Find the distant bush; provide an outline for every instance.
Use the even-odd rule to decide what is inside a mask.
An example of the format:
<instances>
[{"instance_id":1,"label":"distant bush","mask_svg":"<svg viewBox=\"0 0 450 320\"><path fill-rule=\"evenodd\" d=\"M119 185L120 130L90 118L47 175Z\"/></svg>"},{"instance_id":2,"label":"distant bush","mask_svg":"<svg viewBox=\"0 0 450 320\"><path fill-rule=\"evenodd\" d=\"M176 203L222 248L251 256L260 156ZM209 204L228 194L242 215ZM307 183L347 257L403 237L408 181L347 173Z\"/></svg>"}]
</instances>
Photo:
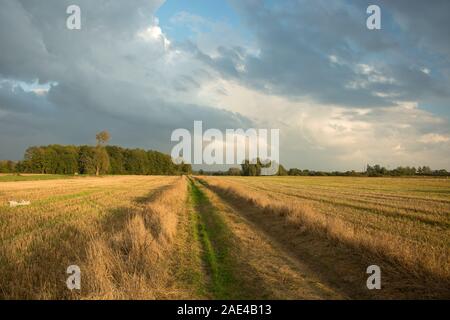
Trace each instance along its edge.
<instances>
[{"instance_id":1,"label":"distant bush","mask_svg":"<svg viewBox=\"0 0 450 320\"><path fill-rule=\"evenodd\" d=\"M365 174L370 177L393 176L449 176L450 174L445 169L437 170L431 170L430 167L426 166L416 168L407 166L408 167L401 167L401 166L391 170L389 170L377 164L373 166L367 165L367 168Z\"/></svg>"},{"instance_id":2,"label":"distant bush","mask_svg":"<svg viewBox=\"0 0 450 320\"><path fill-rule=\"evenodd\" d=\"M8 160L0 160L0 173L14 173L16 170L16 162Z\"/></svg>"}]
</instances>

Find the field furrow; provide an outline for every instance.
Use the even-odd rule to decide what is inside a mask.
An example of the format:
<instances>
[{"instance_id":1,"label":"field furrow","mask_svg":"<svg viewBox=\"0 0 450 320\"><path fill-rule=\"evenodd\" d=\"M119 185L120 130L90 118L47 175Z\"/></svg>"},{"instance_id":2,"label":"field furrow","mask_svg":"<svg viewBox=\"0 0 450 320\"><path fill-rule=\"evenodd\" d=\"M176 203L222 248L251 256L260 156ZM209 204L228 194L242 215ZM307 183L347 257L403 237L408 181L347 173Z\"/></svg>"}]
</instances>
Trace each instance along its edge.
<instances>
[{"instance_id":1,"label":"field furrow","mask_svg":"<svg viewBox=\"0 0 450 320\"><path fill-rule=\"evenodd\" d=\"M392 179L308 177L280 177L138 176L47 178L39 175L39 180L32 181L32 176L26 176L23 181L0 182L0 298L7 299L367 299L450 298L450 182L446 179ZM382 290L368 290L366 267L376 265L382 269ZM83 281L80 290L68 290L66 268L71 265L80 266ZM10 200L28 200L30 205L18 207L9 207Z\"/></svg>"},{"instance_id":2,"label":"field furrow","mask_svg":"<svg viewBox=\"0 0 450 320\"><path fill-rule=\"evenodd\" d=\"M65 286L66 268L72 263L88 269L87 259L94 261L92 248L104 235L114 236L107 232L118 223L124 229L134 213L141 213L156 194L161 193L181 178L175 177L121 177L119 178L83 178L82 181L66 180L42 181L33 187L27 182L0 183L0 188L3 192L0 210L0 279L0 293L5 298L64 298L90 296L94 290L88 289L75 297ZM23 191L19 186L23 183L25 189L32 190L31 205L26 207L9 208L4 200L17 198ZM39 192L41 192L44 201L40 201ZM61 194L56 190L64 190Z\"/></svg>"},{"instance_id":3,"label":"field furrow","mask_svg":"<svg viewBox=\"0 0 450 320\"><path fill-rule=\"evenodd\" d=\"M442 223L430 224L414 217L405 220L399 209L399 214L383 215L372 214L368 208L340 206L339 201L331 196L325 201L303 197L279 187L268 188L267 180L276 178L250 178L246 180L242 178L204 177L202 179L214 190L232 199L248 211L251 207L259 212L254 221L265 220L265 213L270 213L270 221L276 225L277 219L281 219L284 225L297 231L301 243L301 232L307 232L309 236L320 242L343 245L349 251L343 256L350 262L356 256L360 256L360 267L371 259L382 260L385 269L390 271L392 287L399 288L401 283L407 283L412 292L417 295L441 296L449 293L450 276L449 263L449 217L446 212ZM274 236L290 233L279 228ZM283 243L295 242L296 235L289 239L284 238ZM389 293L393 296L400 294L394 290Z\"/></svg>"}]
</instances>

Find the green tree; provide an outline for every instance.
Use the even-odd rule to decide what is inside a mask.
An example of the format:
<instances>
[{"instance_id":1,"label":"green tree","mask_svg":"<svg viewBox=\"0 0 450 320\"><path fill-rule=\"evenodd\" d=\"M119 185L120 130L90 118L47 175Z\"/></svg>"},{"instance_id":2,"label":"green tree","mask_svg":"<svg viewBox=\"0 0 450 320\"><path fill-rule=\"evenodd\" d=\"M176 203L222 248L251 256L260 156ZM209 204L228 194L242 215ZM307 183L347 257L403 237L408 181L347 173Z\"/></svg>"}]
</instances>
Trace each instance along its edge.
<instances>
[{"instance_id":1,"label":"green tree","mask_svg":"<svg viewBox=\"0 0 450 320\"><path fill-rule=\"evenodd\" d=\"M288 174L287 170L280 164L278 170L277 175L280 176L287 176Z\"/></svg>"},{"instance_id":2,"label":"green tree","mask_svg":"<svg viewBox=\"0 0 450 320\"><path fill-rule=\"evenodd\" d=\"M92 174L96 173L95 161L94 160L95 155L94 148L90 146L81 146L79 150L78 162L79 172L82 174Z\"/></svg>"},{"instance_id":3,"label":"green tree","mask_svg":"<svg viewBox=\"0 0 450 320\"><path fill-rule=\"evenodd\" d=\"M189 175L192 174L192 168L190 164L185 164L183 161L181 165L180 163L181 170L181 174L185 175Z\"/></svg>"},{"instance_id":4,"label":"green tree","mask_svg":"<svg viewBox=\"0 0 450 320\"><path fill-rule=\"evenodd\" d=\"M93 161L94 159L95 175L97 176L108 173L110 166L109 157L107 152L105 148L103 147L97 146L94 150L94 156Z\"/></svg>"},{"instance_id":5,"label":"green tree","mask_svg":"<svg viewBox=\"0 0 450 320\"><path fill-rule=\"evenodd\" d=\"M109 156L107 150L106 152L105 146L110 139L110 134L106 131L102 131L96 134L97 144L94 151L94 158L93 158L96 176L103 174L108 173L110 166Z\"/></svg>"},{"instance_id":6,"label":"green tree","mask_svg":"<svg viewBox=\"0 0 450 320\"><path fill-rule=\"evenodd\" d=\"M256 160L255 163L250 163L250 161L246 159L241 165L242 173L243 176L259 176L261 172L261 165L259 159Z\"/></svg>"},{"instance_id":7,"label":"green tree","mask_svg":"<svg viewBox=\"0 0 450 320\"><path fill-rule=\"evenodd\" d=\"M0 173L14 173L16 169L16 163L12 161L8 160L0 160Z\"/></svg>"},{"instance_id":8,"label":"green tree","mask_svg":"<svg viewBox=\"0 0 450 320\"><path fill-rule=\"evenodd\" d=\"M125 164L124 149L120 147L116 146L105 146L106 150L108 154L110 162L110 171L108 171L112 174L124 174L126 173Z\"/></svg>"},{"instance_id":9,"label":"green tree","mask_svg":"<svg viewBox=\"0 0 450 320\"><path fill-rule=\"evenodd\" d=\"M238 168L229 168L228 173L229 176L240 176L241 174L241 170Z\"/></svg>"}]
</instances>

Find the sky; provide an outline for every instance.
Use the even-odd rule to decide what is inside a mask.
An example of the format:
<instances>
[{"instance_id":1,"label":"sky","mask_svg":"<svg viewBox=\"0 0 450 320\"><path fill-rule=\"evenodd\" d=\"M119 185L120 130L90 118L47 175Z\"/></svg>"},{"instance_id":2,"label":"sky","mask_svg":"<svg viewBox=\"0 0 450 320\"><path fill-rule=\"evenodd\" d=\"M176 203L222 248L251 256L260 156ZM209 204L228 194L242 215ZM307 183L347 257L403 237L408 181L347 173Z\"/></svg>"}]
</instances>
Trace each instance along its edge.
<instances>
[{"instance_id":1,"label":"sky","mask_svg":"<svg viewBox=\"0 0 450 320\"><path fill-rule=\"evenodd\" d=\"M450 24L448 20L450 1L389 0L354 1L298 0L265 1L261 0L132 0L128 1L110 0L2 0L0 14L0 159L22 159L26 148L33 145L64 144L95 144L95 132L106 129L112 134L111 144L170 152L174 144L170 139L171 132L179 127L192 130L194 120L202 120L205 128L231 129L246 128L280 129L280 161L284 166L320 170L363 170L367 164L378 163L387 167L428 165L434 168L450 169ZM66 8L73 3L81 7L81 30L66 29ZM375 4L381 8L381 30L367 30L367 6Z\"/></svg>"}]
</instances>

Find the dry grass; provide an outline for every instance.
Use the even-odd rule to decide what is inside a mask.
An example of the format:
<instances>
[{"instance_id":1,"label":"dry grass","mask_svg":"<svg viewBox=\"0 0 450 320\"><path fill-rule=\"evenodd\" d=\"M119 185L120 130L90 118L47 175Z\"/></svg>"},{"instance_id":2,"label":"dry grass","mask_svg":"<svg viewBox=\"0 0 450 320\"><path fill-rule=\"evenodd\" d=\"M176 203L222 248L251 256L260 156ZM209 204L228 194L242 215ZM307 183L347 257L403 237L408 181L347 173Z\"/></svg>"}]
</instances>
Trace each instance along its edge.
<instances>
[{"instance_id":1,"label":"dry grass","mask_svg":"<svg viewBox=\"0 0 450 320\"><path fill-rule=\"evenodd\" d=\"M189 198L186 177L117 176L113 177L75 177L71 179L9 182L0 182L0 299L156 299L213 297L207 286L212 277L205 268L204 251L199 233L200 217L216 217L230 233L225 237L233 246L230 265L246 266L247 271L233 271L233 285L272 297L309 297L309 281L298 292L297 287L284 291L283 283L301 283L309 279L317 279L318 286L330 288L340 295L359 298L369 296L364 289L366 258L394 267L387 274L391 287L383 297L437 297L448 296L450 256L450 181L443 179L394 179L307 177L204 177L210 188L203 188L206 206L194 204L193 187ZM71 291L66 288L67 267L74 264L81 267L81 291ZM31 206L9 208L9 200L30 200ZM278 282L281 267L293 281ZM212 224L205 224L208 236L215 237L217 233ZM330 297L324 290L313 291L321 298ZM402 278L411 273L415 277L404 285ZM350 269L349 280L342 279ZM422 279L420 283L414 283L415 279Z\"/></svg>"},{"instance_id":2,"label":"dry grass","mask_svg":"<svg viewBox=\"0 0 450 320\"><path fill-rule=\"evenodd\" d=\"M7 299L65 299L76 298L88 299L97 298L101 299L158 298L164 295L167 288L167 259L177 228L177 216L183 210L187 191L185 178L175 177L125 177L87 178L51 181L0 183L0 292L0 297ZM80 292L70 292L66 286L66 268L73 264L79 265L82 273L82 287ZM31 207L8 208L7 201L16 199L31 200Z\"/></svg>"},{"instance_id":3,"label":"dry grass","mask_svg":"<svg viewBox=\"0 0 450 320\"><path fill-rule=\"evenodd\" d=\"M260 226L261 216L257 217L259 223L252 223L251 214L252 209L237 201L233 204L222 201L220 196L207 188L202 187L203 191L224 220L232 232L229 238L232 256L237 263L235 268L239 270L236 275L239 284L238 287L244 298L251 299L340 299L347 297L336 289L326 284L317 277L317 270L306 265L304 259L298 259L282 246L273 241L268 232L263 232ZM268 214L267 219L273 225L273 220ZM255 208L256 215L258 210Z\"/></svg>"},{"instance_id":4,"label":"dry grass","mask_svg":"<svg viewBox=\"0 0 450 320\"><path fill-rule=\"evenodd\" d=\"M450 236L449 232L450 218L450 181L439 179L418 179L318 178L272 177L268 178L218 177L203 178L212 187L247 202L264 210L284 217L288 223L344 244L363 253L369 253L390 260L404 269L421 277L427 276L442 281L441 285L446 286L450 281Z\"/></svg>"}]
</instances>

